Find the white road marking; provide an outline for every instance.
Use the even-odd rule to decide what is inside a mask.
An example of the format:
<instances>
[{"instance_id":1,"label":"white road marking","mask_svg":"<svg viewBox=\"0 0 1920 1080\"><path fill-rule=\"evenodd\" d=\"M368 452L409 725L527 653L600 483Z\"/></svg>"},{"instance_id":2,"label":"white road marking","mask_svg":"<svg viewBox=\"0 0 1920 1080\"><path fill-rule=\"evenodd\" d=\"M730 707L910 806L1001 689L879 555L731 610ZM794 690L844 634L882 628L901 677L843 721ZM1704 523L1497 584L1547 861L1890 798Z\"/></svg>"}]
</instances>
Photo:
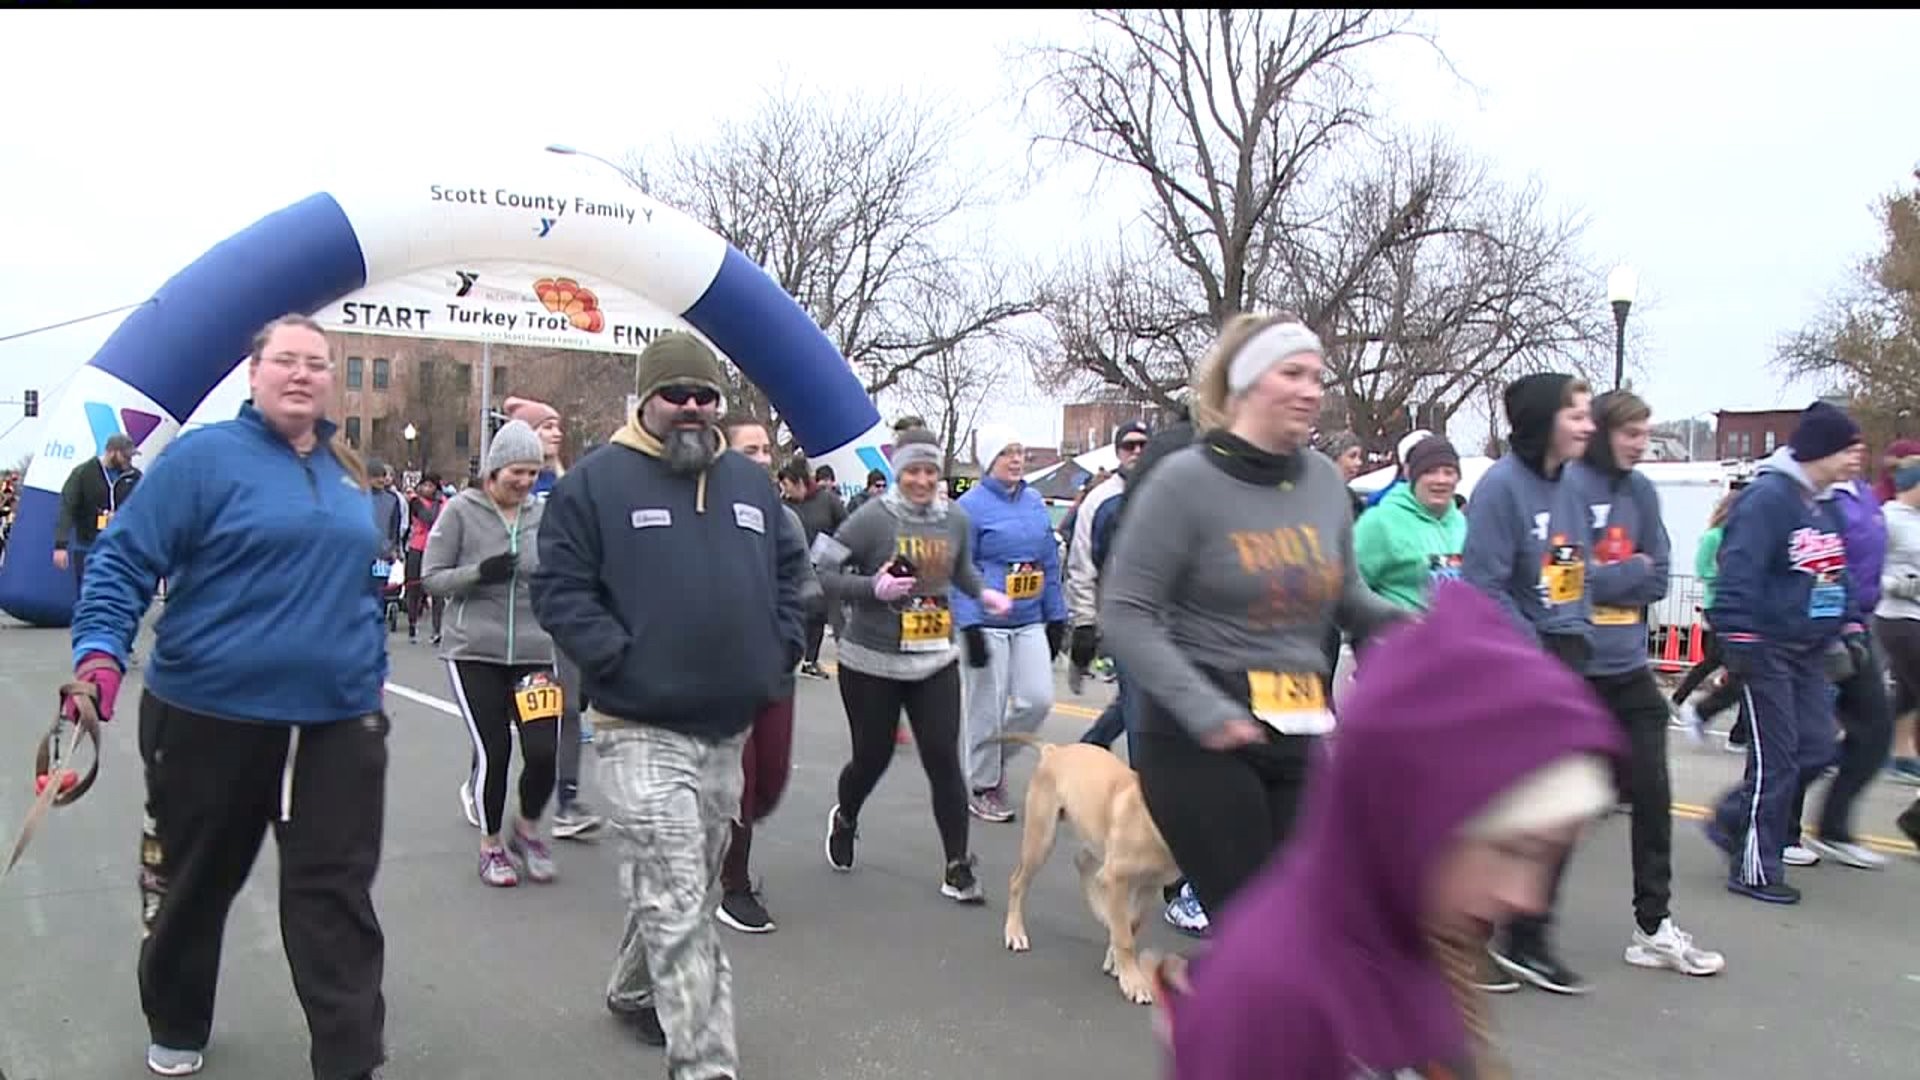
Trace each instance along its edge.
<instances>
[{"instance_id":1,"label":"white road marking","mask_svg":"<svg viewBox=\"0 0 1920 1080\"><path fill-rule=\"evenodd\" d=\"M459 709L452 701L409 688L392 682L386 682L383 687L387 692L421 705L429 707L445 714L457 717L461 715Z\"/></svg>"}]
</instances>

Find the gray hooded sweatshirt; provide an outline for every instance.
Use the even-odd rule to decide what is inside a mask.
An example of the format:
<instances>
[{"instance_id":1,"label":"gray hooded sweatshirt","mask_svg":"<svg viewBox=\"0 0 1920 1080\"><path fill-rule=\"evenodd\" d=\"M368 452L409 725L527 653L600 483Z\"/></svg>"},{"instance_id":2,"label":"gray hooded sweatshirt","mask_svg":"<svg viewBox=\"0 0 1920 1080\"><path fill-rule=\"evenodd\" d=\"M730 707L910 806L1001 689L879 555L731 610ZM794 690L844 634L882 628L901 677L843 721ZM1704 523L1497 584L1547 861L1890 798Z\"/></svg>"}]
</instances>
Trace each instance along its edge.
<instances>
[{"instance_id":1,"label":"gray hooded sweatshirt","mask_svg":"<svg viewBox=\"0 0 1920 1080\"><path fill-rule=\"evenodd\" d=\"M545 501L530 498L522 504L513 527L481 487L463 490L447 502L430 532L422 561L422 585L430 595L448 598L450 610L444 627L441 654L444 659L509 664L551 664L554 660L553 643L534 615L531 594L532 573L538 564L537 536ZM505 582L480 583L478 563L506 551L516 554L515 573Z\"/></svg>"}]
</instances>

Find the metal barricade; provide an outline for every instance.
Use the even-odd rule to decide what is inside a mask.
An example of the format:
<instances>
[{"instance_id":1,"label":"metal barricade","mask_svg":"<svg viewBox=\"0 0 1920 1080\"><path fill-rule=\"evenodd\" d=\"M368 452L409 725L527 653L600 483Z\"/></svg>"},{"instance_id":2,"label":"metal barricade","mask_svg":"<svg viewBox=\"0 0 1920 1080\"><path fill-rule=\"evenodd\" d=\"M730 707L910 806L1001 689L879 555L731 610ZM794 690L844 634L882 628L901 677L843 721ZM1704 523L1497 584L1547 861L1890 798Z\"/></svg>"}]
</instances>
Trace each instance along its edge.
<instances>
[{"instance_id":1,"label":"metal barricade","mask_svg":"<svg viewBox=\"0 0 1920 1080\"><path fill-rule=\"evenodd\" d=\"M1705 608L1705 584L1693 574L1671 574L1667 596L1650 607L1647 611L1649 656L1656 671L1671 673L1683 672L1704 659Z\"/></svg>"}]
</instances>

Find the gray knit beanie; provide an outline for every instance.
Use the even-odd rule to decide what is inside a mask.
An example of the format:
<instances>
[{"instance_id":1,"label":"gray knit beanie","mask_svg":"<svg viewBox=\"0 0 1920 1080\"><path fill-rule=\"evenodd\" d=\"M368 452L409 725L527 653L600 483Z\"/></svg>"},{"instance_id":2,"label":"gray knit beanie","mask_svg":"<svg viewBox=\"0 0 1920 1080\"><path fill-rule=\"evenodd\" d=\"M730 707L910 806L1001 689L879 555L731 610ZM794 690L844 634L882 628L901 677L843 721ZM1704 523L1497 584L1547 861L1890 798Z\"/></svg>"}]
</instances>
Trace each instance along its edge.
<instances>
[{"instance_id":1,"label":"gray knit beanie","mask_svg":"<svg viewBox=\"0 0 1920 1080\"><path fill-rule=\"evenodd\" d=\"M544 449L537 434L524 421L514 420L501 426L491 439L483 465L483 475L490 477L502 469L514 464L542 465L544 461Z\"/></svg>"}]
</instances>

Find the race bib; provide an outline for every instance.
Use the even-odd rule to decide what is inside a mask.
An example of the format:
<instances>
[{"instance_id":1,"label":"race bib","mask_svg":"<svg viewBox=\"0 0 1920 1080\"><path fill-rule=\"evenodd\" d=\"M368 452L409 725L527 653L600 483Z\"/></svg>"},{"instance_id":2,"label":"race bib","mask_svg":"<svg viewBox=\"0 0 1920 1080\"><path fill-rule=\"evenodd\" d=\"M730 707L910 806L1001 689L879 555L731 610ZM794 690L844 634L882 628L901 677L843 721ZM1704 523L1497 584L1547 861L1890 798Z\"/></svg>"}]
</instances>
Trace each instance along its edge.
<instances>
[{"instance_id":1,"label":"race bib","mask_svg":"<svg viewBox=\"0 0 1920 1080\"><path fill-rule=\"evenodd\" d=\"M554 720L561 715L563 708L563 691L547 672L536 672L522 678L515 686L514 697L516 715L521 724Z\"/></svg>"},{"instance_id":2,"label":"race bib","mask_svg":"<svg viewBox=\"0 0 1920 1080\"><path fill-rule=\"evenodd\" d=\"M1555 543L1549 547L1541 575L1541 581L1548 605L1558 605L1577 602L1585 593L1585 564L1581 545L1569 543Z\"/></svg>"},{"instance_id":3,"label":"race bib","mask_svg":"<svg viewBox=\"0 0 1920 1080\"><path fill-rule=\"evenodd\" d=\"M1810 618L1818 619L1839 618L1845 613L1845 590L1843 585L1836 584L1815 584L1810 591L1808 613Z\"/></svg>"},{"instance_id":4,"label":"race bib","mask_svg":"<svg viewBox=\"0 0 1920 1080\"><path fill-rule=\"evenodd\" d=\"M96 520L96 531L104 531L108 525L113 516L113 511L109 510L102 510L98 512Z\"/></svg>"},{"instance_id":5,"label":"race bib","mask_svg":"<svg viewBox=\"0 0 1920 1080\"><path fill-rule=\"evenodd\" d=\"M1298 735L1321 735L1333 730L1333 718L1327 707L1321 678L1317 674L1249 671L1250 707L1256 718L1283 734Z\"/></svg>"},{"instance_id":6,"label":"race bib","mask_svg":"<svg viewBox=\"0 0 1920 1080\"><path fill-rule=\"evenodd\" d=\"M901 648L903 652L935 652L945 650L949 645L952 633L951 612L945 597L927 596L910 598L907 606L900 614L900 628Z\"/></svg>"},{"instance_id":7,"label":"race bib","mask_svg":"<svg viewBox=\"0 0 1920 1080\"><path fill-rule=\"evenodd\" d=\"M1591 622L1598 626L1628 626L1638 624L1641 620L1642 609L1608 606L1595 606L1592 611Z\"/></svg>"},{"instance_id":8,"label":"race bib","mask_svg":"<svg viewBox=\"0 0 1920 1080\"><path fill-rule=\"evenodd\" d=\"M1012 563L1006 576L1006 595L1012 600L1017 601L1037 598L1041 593L1044 582L1044 573L1035 562Z\"/></svg>"}]
</instances>

